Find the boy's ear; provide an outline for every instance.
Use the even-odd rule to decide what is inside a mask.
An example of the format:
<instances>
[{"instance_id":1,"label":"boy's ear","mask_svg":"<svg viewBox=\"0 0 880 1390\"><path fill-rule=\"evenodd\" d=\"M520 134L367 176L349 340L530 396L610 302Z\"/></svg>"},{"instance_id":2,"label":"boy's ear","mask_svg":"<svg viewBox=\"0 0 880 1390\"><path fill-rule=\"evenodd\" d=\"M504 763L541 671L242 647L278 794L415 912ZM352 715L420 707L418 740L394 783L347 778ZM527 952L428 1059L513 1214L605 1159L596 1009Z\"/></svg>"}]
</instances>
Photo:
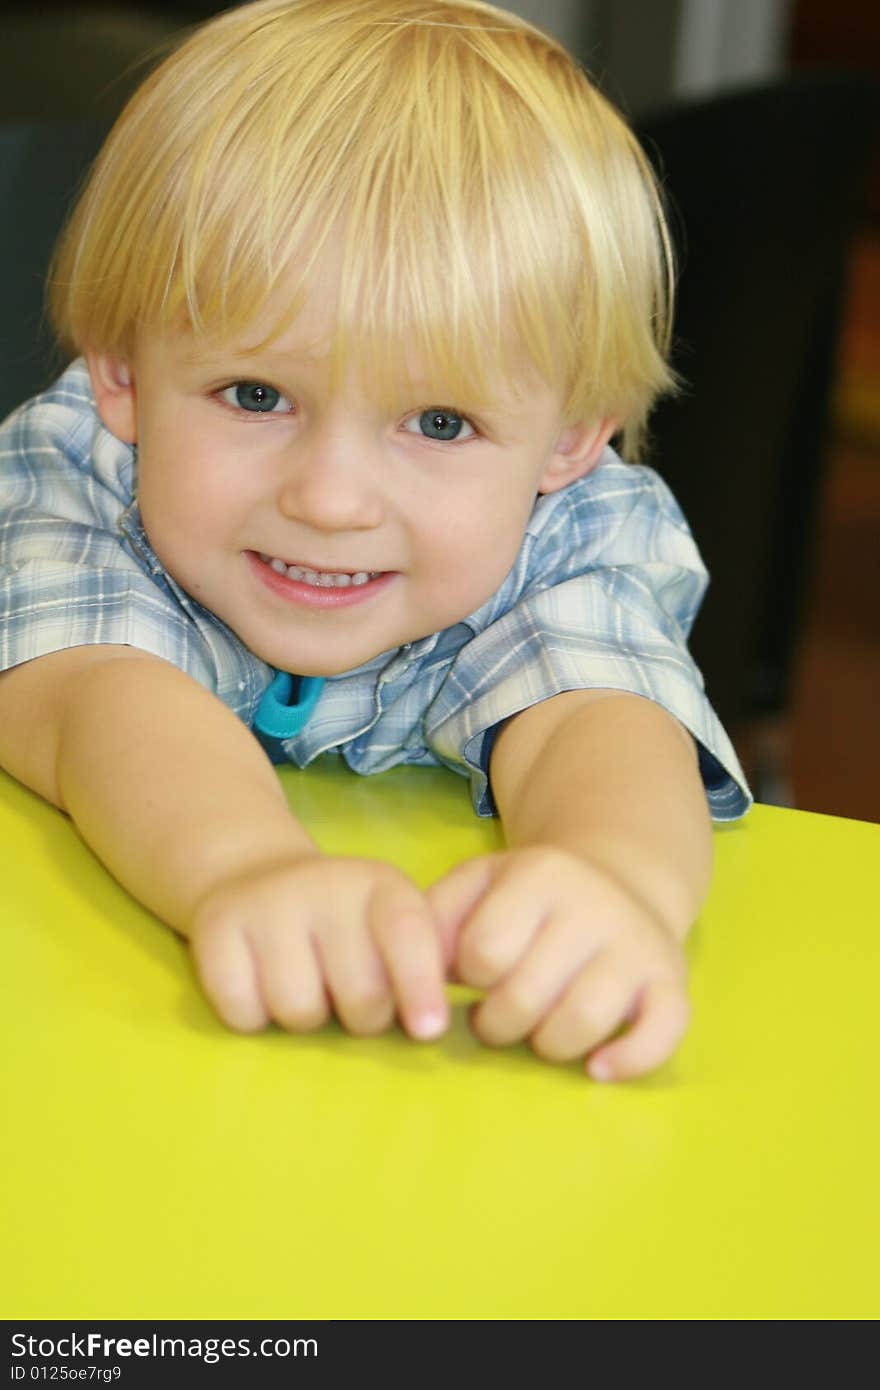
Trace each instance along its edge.
<instances>
[{"instance_id":1,"label":"boy's ear","mask_svg":"<svg viewBox=\"0 0 880 1390\"><path fill-rule=\"evenodd\" d=\"M101 354L85 353L97 406L101 419L108 430L124 443L133 444L137 443L137 404L134 378L130 365L121 358Z\"/></svg>"},{"instance_id":2,"label":"boy's ear","mask_svg":"<svg viewBox=\"0 0 880 1390\"><path fill-rule=\"evenodd\" d=\"M539 493L546 494L557 491L591 471L598 462L609 440L619 428L619 422L610 416L591 423L580 422L566 428L559 437L553 454L546 468L538 489Z\"/></svg>"}]
</instances>

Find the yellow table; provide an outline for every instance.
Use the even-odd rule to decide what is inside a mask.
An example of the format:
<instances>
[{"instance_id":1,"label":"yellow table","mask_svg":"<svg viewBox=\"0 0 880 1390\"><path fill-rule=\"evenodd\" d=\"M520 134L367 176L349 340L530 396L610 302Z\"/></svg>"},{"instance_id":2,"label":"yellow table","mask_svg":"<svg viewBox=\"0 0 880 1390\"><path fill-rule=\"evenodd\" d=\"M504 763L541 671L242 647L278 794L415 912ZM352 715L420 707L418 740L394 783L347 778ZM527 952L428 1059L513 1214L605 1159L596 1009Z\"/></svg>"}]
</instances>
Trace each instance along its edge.
<instances>
[{"instance_id":1,"label":"yellow table","mask_svg":"<svg viewBox=\"0 0 880 1390\"><path fill-rule=\"evenodd\" d=\"M609 1088L586 1080L578 1067L542 1064L525 1048L487 1051L468 1032L464 990L451 1034L435 1045L414 1044L398 1034L356 1041L334 1026L312 1037L236 1036L222 1029L197 991L184 945L129 899L85 850L64 817L0 774L5 1027L3 1183L6 1239L1 1315L9 1318L477 1318L654 1319L877 1318L878 1224L877 1066L879 826L759 806L744 824L718 830L715 886L690 945L695 1022L678 1056L648 1080ZM292 805L327 850L391 857L424 883L461 857L499 845L497 824L473 817L464 782L442 771L407 769L363 780L332 763L282 775Z\"/></svg>"}]
</instances>

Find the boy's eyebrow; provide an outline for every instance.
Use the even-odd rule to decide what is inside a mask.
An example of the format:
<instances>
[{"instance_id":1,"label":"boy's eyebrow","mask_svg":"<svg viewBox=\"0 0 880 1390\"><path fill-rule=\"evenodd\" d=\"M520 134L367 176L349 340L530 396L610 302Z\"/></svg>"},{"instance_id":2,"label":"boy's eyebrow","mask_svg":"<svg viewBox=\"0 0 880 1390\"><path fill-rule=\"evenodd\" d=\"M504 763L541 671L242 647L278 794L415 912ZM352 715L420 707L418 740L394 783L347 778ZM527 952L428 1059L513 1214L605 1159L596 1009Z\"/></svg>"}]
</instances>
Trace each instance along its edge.
<instances>
[{"instance_id":1,"label":"boy's eyebrow","mask_svg":"<svg viewBox=\"0 0 880 1390\"><path fill-rule=\"evenodd\" d=\"M219 365L232 361L246 361L275 362L280 366L286 362L309 361L320 361L328 355L327 351L320 352L315 350L287 348L283 351L273 351L269 348L226 345L219 346L215 349L205 349L195 346L181 350L181 361L183 365L194 367L209 367L215 364Z\"/></svg>"}]
</instances>

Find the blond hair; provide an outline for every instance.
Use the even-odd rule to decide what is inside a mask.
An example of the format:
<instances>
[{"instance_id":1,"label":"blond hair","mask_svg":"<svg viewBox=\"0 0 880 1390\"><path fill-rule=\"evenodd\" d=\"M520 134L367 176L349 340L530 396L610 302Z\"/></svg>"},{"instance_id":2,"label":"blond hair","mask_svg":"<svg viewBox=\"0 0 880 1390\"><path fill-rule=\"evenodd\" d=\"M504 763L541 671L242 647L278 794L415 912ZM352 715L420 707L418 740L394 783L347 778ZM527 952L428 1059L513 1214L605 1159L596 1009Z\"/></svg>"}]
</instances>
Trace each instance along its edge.
<instances>
[{"instance_id":1,"label":"blond hair","mask_svg":"<svg viewBox=\"0 0 880 1390\"><path fill-rule=\"evenodd\" d=\"M49 296L55 329L66 350L132 355L139 330L185 324L195 335L235 335L279 303L277 332L290 324L331 247L339 260L333 356L339 367L352 355L386 387L413 351L449 384L456 406L471 401L499 369L513 380L526 364L561 393L566 420L612 415L623 423L625 447L635 456L650 406L673 381L666 362L673 271L661 202L648 162L625 122L556 40L521 19L476 0L262 0L227 12L199 29L147 79L118 119L58 245Z\"/></svg>"}]
</instances>

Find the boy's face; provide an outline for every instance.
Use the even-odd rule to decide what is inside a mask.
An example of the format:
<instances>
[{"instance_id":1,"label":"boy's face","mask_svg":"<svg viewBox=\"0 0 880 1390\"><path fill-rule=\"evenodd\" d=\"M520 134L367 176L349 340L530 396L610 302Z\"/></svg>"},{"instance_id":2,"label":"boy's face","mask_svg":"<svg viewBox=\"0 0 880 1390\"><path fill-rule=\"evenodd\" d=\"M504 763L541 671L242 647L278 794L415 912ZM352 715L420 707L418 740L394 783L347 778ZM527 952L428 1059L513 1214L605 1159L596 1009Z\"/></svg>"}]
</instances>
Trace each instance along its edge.
<instances>
[{"instance_id":1,"label":"boy's face","mask_svg":"<svg viewBox=\"0 0 880 1390\"><path fill-rule=\"evenodd\" d=\"M339 675L384 652L452 625L477 608L499 587L514 562L537 493L557 490L594 466L613 428L611 421L564 428L555 394L541 384L518 396L501 385L483 410L464 419L425 374L387 411L351 376L332 394L326 352L330 317L312 301L279 340L254 352L241 343L205 348L189 335L143 334L132 363L92 356L88 359L102 417L116 436L138 445L138 500L147 535L162 564L190 595L224 621L254 653L274 667L306 675Z\"/></svg>"}]
</instances>

